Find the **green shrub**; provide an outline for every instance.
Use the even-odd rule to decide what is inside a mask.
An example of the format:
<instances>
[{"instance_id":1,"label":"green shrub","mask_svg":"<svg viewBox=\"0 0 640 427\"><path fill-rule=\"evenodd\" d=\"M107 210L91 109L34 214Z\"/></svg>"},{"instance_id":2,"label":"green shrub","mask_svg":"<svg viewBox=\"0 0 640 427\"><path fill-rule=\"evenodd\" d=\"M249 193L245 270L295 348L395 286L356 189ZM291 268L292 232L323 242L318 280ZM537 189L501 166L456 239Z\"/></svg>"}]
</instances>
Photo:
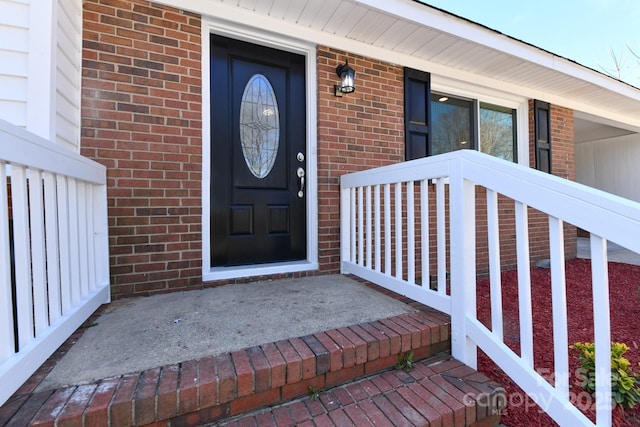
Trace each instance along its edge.
<instances>
[{"instance_id":1,"label":"green shrub","mask_svg":"<svg viewBox=\"0 0 640 427\"><path fill-rule=\"evenodd\" d=\"M623 343L611 343L611 370L612 392L612 399L615 404L632 408L640 401L640 376L631 369L631 364L629 360L623 356L628 349L627 345ZM581 385L585 390L592 394L595 392L595 344L577 342L569 347L579 351L578 359L587 376Z\"/></svg>"}]
</instances>

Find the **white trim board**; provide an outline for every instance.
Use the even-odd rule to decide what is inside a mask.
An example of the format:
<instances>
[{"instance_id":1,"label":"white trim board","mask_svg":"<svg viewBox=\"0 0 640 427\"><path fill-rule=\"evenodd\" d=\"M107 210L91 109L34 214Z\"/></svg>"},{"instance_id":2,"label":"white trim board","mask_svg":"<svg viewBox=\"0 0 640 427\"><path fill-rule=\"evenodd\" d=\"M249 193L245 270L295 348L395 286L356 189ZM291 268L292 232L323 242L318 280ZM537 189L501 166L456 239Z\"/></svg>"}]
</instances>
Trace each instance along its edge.
<instances>
[{"instance_id":1,"label":"white trim board","mask_svg":"<svg viewBox=\"0 0 640 427\"><path fill-rule=\"evenodd\" d=\"M203 156L202 191L202 281L209 281L316 270L319 269L318 256L318 214L317 191L317 96L316 47L312 44L231 22L202 16L202 142ZM303 261L288 262L235 267L212 267L210 263L212 242L210 236L211 193L210 184L211 177L210 116L210 37L211 33L303 55L306 59L306 129L307 139L306 148L307 154L306 173L309 178L306 185L307 217L307 259Z\"/></svg>"}]
</instances>

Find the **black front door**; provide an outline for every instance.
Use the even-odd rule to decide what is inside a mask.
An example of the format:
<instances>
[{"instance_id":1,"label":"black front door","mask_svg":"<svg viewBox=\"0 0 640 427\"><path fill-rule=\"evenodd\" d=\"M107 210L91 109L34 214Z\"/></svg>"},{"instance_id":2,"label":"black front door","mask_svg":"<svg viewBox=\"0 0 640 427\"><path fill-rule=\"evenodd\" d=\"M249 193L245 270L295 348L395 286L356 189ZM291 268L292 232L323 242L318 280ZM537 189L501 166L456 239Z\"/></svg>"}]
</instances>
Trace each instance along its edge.
<instances>
[{"instance_id":1,"label":"black front door","mask_svg":"<svg viewBox=\"0 0 640 427\"><path fill-rule=\"evenodd\" d=\"M306 139L305 60L303 56L219 36L211 35L211 266L231 266L278 262L306 259Z\"/></svg>"}]
</instances>

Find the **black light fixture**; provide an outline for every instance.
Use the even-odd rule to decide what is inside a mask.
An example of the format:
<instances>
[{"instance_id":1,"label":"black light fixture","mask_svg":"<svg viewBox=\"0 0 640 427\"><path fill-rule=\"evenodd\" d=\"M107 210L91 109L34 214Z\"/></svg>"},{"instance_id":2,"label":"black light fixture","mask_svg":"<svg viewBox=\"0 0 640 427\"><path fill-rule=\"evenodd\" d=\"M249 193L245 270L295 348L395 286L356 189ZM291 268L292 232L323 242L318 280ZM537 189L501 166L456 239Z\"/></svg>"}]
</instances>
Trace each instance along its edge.
<instances>
[{"instance_id":1,"label":"black light fixture","mask_svg":"<svg viewBox=\"0 0 640 427\"><path fill-rule=\"evenodd\" d=\"M334 92L335 96L341 96L346 93L354 92L355 89L354 82L355 71L350 67L346 59L345 64L336 66L336 72L340 79L340 85L334 85Z\"/></svg>"}]
</instances>

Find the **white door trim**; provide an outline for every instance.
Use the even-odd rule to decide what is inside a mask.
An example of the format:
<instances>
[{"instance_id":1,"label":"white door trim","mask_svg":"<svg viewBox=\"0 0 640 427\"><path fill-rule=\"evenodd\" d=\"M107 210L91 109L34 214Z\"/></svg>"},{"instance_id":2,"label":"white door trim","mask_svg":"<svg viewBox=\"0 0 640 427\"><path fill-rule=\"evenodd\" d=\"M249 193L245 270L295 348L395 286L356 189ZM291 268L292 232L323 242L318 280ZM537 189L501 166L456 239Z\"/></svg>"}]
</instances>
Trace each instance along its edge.
<instances>
[{"instance_id":1,"label":"white door trim","mask_svg":"<svg viewBox=\"0 0 640 427\"><path fill-rule=\"evenodd\" d=\"M264 31L257 28L203 16L202 21L202 161L202 267L203 281L208 281L315 270L319 269L318 256L318 214L317 191L317 138L316 49L315 45ZM300 261L232 267L212 267L210 261L212 244L210 233L211 193L210 182L211 176L210 115L210 38L211 33L303 55L306 59L306 147L307 153L306 174L309 178L306 185L307 219L307 260Z\"/></svg>"}]
</instances>

